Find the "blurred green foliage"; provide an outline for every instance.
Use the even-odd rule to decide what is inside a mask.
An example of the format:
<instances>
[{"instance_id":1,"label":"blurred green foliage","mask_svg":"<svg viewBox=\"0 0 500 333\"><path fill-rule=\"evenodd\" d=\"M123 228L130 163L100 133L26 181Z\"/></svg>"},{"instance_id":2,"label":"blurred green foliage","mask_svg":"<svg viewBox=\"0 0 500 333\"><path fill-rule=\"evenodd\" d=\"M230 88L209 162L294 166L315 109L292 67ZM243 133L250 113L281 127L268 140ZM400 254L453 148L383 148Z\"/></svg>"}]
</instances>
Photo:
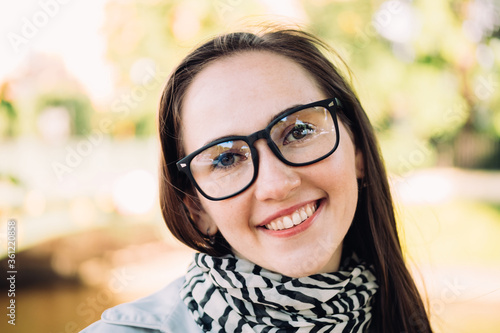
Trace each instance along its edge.
<instances>
[{"instance_id":1,"label":"blurred green foliage","mask_svg":"<svg viewBox=\"0 0 500 333\"><path fill-rule=\"evenodd\" d=\"M91 121L94 111L90 100L86 95L79 93L67 93L63 94L57 93L48 93L38 97L37 102L37 106L36 108L38 113L42 112L48 108L55 107L62 107L68 112L70 119L71 133L76 136L82 136L87 134L92 130Z\"/></svg>"},{"instance_id":2,"label":"blurred green foliage","mask_svg":"<svg viewBox=\"0 0 500 333\"><path fill-rule=\"evenodd\" d=\"M0 99L0 124L2 124L0 127L0 137L13 137L15 133L15 124L17 117L17 113L12 103L8 100Z\"/></svg>"},{"instance_id":3,"label":"blurred green foliage","mask_svg":"<svg viewBox=\"0 0 500 333\"><path fill-rule=\"evenodd\" d=\"M380 138L387 165L392 172L401 173L428 166L449 166L500 169L500 2L496 0L420 0L416 1L352 0L348 1L300 0L277 2L270 0L211 0L207 1L185 0L134 0L128 1L108 0L102 31L106 44L106 55L112 68L115 96L105 103L88 100L77 81L68 77L58 77L65 71L61 64L55 65L53 59L37 57L40 67L35 66L13 85L17 93L14 101L6 94L6 84L0 94L0 136L8 138L26 134L35 129L40 112L48 106L63 107L70 113L71 135L86 135L101 119L112 120L113 128L107 135L118 137L147 137L156 135L155 117L162 88L174 66L193 48L214 35L235 30L253 28L260 23L299 26L323 39L334 48L353 70L352 83ZM42 79L43 67L52 68L50 80Z\"/></svg>"},{"instance_id":4,"label":"blurred green foliage","mask_svg":"<svg viewBox=\"0 0 500 333\"><path fill-rule=\"evenodd\" d=\"M389 168L396 172L401 168L401 159L409 159L409 147L422 143L430 149L423 162L411 163L414 168L438 164L450 165L468 163L473 167L500 167L500 161L495 156L500 152L500 94L498 88L500 43L499 37L500 3L470 0L442 1L424 0L412 2L404 1L347 1L343 2L319 0L311 1L300 0L288 4L304 17L300 20L288 19L285 23L297 22L306 29L324 39L338 51L355 72L354 84L367 111L380 135ZM269 1L209 1L199 2L174 0L173 1L110 1L104 30L108 41L108 55L117 70L117 84L126 87L134 86L131 70L139 59L149 59L159 72L169 72L187 51L213 34L235 30L250 17L250 23L261 20L281 21L282 17L262 17L258 15L269 9ZM137 107L136 113L144 115L136 117L138 133L153 134L154 127L145 124L154 121L153 113L157 106L158 94L148 94L147 99ZM459 139L465 135L472 138L472 145L488 144L491 148L472 161L463 161L456 156L470 142Z\"/></svg>"},{"instance_id":5,"label":"blurred green foliage","mask_svg":"<svg viewBox=\"0 0 500 333\"><path fill-rule=\"evenodd\" d=\"M16 126L17 124L18 112L15 107L13 103L8 96L8 84L3 84L0 88L0 138L12 138L17 134L17 130Z\"/></svg>"}]
</instances>

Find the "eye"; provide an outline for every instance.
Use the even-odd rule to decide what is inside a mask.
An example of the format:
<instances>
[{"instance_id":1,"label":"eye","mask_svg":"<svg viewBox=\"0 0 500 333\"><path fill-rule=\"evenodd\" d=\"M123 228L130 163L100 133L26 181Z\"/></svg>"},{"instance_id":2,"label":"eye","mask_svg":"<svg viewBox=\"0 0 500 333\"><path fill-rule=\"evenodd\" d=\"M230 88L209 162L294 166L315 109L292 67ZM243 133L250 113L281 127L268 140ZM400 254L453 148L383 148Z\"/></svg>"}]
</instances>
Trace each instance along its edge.
<instances>
[{"instance_id":1,"label":"eye","mask_svg":"<svg viewBox=\"0 0 500 333\"><path fill-rule=\"evenodd\" d=\"M246 160L248 157L244 155L232 153L233 152L227 152L222 154L221 154L214 159L212 165L213 169L218 170L223 170L231 168Z\"/></svg>"},{"instance_id":2,"label":"eye","mask_svg":"<svg viewBox=\"0 0 500 333\"><path fill-rule=\"evenodd\" d=\"M315 129L312 125L300 122L301 123L296 123L294 126L284 137L283 145L285 145L298 141L306 139L309 136L315 133Z\"/></svg>"}]
</instances>

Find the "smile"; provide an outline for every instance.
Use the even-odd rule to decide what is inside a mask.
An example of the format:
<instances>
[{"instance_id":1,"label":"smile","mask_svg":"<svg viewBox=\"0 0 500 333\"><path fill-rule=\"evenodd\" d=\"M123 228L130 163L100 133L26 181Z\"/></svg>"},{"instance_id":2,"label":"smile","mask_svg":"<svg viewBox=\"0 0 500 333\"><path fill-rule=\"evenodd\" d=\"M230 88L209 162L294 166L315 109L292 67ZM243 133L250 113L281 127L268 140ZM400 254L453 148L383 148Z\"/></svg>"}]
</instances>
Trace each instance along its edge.
<instances>
[{"instance_id":1,"label":"smile","mask_svg":"<svg viewBox=\"0 0 500 333\"><path fill-rule=\"evenodd\" d=\"M270 230L276 230L274 231L284 230L288 229L300 224L306 220L313 215L317 208L317 203L310 203L298 209L291 214L286 216L280 217L263 226Z\"/></svg>"}]
</instances>

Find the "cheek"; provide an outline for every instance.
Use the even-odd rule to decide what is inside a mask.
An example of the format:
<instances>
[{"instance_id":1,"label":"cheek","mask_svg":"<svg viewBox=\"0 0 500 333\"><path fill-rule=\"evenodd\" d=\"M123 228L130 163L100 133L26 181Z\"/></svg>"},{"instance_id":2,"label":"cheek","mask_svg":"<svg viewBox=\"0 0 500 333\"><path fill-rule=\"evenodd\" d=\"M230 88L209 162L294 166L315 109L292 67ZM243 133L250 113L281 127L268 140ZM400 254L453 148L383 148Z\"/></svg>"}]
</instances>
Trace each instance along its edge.
<instances>
[{"instance_id":1,"label":"cheek","mask_svg":"<svg viewBox=\"0 0 500 333\"><path fill-rule=\"evenodd\" d=\"M243 222L249 220L249 200L245 192L233 198L221 201L211 201L205 198L200 199L206 214L207 220L209 220L211 225L216 227L224 234L229 234L236 231L241 228L248 226L248 222Z\"/></svg>"},{"instance_id":2,"label":"cheek","mask_svg":"<svg viewBox=\"0 0 500 333\"><path fill-rule=\"evenodd\" d=\"M347 189L355 185L357 186L357 177L355 157L352 147L341 147L336 152L323 161L311 166L312 168L308 173L318 181L329 187L336 188L343 188Z\"/></svg>"},{"instance_id":3,"label":"cheek","mask_svg":"<svg viewBox=\"0 0 500 333\"><path fill-rule=\"evenodd\" d=\"M334 209L339 214L343 214L348 218L354 215L358 198L358 185L356 171L354 151L353 149L341 150L345 147L339 147L340 150L334 154L317 165L313 165L311 170L307 174L312 175L308 177L313 181L315 186L323 190L327 194Z\"/></svg>"}]
</instances>

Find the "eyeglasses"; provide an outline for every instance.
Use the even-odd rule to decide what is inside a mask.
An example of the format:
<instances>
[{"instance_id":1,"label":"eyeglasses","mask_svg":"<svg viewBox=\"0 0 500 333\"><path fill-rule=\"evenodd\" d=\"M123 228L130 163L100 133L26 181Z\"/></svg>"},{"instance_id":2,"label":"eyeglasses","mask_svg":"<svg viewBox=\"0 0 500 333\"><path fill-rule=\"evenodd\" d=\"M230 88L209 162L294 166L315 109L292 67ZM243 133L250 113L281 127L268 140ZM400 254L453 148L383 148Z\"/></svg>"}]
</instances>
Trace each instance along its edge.
<instances>
[{"instance_id":1,"label":"eyeglasses","mask_svg":"<svg viewBox=\"0 0 500 333\"><path fill-rule=\"evenodd\" d=\"M177 162L178 171L185 173L192 183L203 196L210 200L223 200L240 194L253 184L257 177L259 160L257 150L254 145L257 140L266 139L268 146L278 159L287 165L299 167L309 165L322 160L331 155L339 145L339 134L336 109L342 107L340 101L336 98L330 98L294 108L286 111L274 120L264 129L247 136L231 136L216 140L186 156Z\"/></svg>"}]
</instances>

